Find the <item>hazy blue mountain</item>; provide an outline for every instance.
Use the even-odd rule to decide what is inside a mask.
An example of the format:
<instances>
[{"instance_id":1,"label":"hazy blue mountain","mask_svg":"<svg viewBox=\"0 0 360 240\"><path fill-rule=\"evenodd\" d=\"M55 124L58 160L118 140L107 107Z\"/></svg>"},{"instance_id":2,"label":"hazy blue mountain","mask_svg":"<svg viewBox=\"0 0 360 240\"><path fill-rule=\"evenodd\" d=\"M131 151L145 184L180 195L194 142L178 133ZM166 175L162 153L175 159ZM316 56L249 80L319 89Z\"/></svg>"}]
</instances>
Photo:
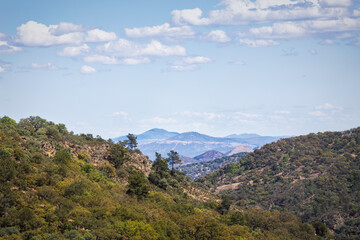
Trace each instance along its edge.
<instances>
[{"instance_id":1,"label":"hazy blue mountain","mask_svg":"<svg viewBox=\"0 0 360 240\"><path fill-rule=\"evenodd\" d=\"M250 138L261 137L260 135L252 133L246 133L242 134L232 134L225 137L228 138L238 138L243 139Z\"/></svg>"},{"instance_id":2,"label":"hazy blue mountain","mask_svg":"<svg viewBox=\"0 0 360 240\"><path fill-rule=\"evenodd\" d=\"M201 134L197 132L185 132L168 139L169 140L174 140L187 141L191 141L210 142L219 142L228 141L228 139L226 138L213 137L203 134Z\"/></svg>"},{"instance_id":3,"label":"hazy blue mountain","mask_svg":"<svg viewBox=\"0 0 360 240\"><path fill-rule=\"evenodd\" d=\"M181 155L190 157L194 157L211 150L215 150L222 153L226 153L241 145L249 146L253 148L257 146L251 146L247 144L236 142L230 142L194 141L167 140L161 140L157 141L138 145L139 149L146 155L150 157L150 159L154 159L156 151L164 156L171 150L177 151Z\"/></svg>"},{"instance_id":4,"label":"hazy blue mountain","mask_svg":"<svg viewBox=\"0 0 360 240\"><path fill-rule=\"evenodd\" d=\"M255 134L235 134L224 137L214 137L196 132L188 132L182 133L172 132L162 129L155 128L138 135L137 134L138 147L144 154L150 157L150 159L155 159L155 151L166 157L166 154L172 150L176 151L181 155L188 157L193 158L208 151L217 151L223 154L234 153L239 151L232 152L237 148L245 152L249 152L253 149L263 146L263 145L280 139L281 137L262 136ZM116 141L122 141L127 139L126 135L112 140ZM189 160L184 162L193 162Z\"/></svg>"},{"instance_id":5,"label":"hazy blue mountain","mask_svg":"<svg viewBox=\"0 0 360 240\"><path fill-rule=\"evenodd\" d=\"M182 164L180 165L185 165L199 162L193 158L192 158L186 156L180 155L180 160L181 158ZM179 166L178 164L177 166Z\"/></svg>"},{"instance_id":6,"label":"hazy blue mountain","mask_svg":"<svg viewBox=\"0 0 360 240\"><path fill-rule=\"evenodd\" d=\"M138 142L152 140L163 140L171 138L180 134L181 133L174 132L170 132L166 130L157 128L155 128L150 130L149 130L141 134L137 135L137 140ZM120 137L112 139L116 142L120 140L121 141L127 140L127 138L126 136L122 136Z\"/></svg>"}]
</instances>

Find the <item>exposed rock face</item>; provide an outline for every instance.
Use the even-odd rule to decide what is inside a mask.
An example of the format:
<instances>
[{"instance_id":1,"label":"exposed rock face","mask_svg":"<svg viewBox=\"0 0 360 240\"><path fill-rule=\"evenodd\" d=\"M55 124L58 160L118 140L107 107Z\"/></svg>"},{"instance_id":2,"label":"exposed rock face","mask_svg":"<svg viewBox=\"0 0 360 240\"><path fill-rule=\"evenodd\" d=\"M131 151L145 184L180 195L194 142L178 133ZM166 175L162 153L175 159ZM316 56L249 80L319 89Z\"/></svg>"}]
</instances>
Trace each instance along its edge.
<instances>
[{"instance_id":1,"label":"exposed rock face","mask_svg":"<svg viewBox=\"0 0 360 240\"><path fill-rule=\"evenodd\" d=\"M71 149L72 153L76 155L80 152L84 152L88 153L91 158L91 162L95 165L102 163L107 159L110 146L109 144L104 144L91 146L86 144L82 146L76 145L65 141L65 146ZM125 168L132 167L136 170L141 172L147 177L149 176L151 169L152 164L145 155L133 152L130 155L130 159L124 162L122 167Z\"/></svg>"},{"instance_id":2,"label":"exposed rock face","mask_svg":"<svg viewBox=\"0 0 360 240\"><path fill-rule=\"evenodd\" d=\"M44 154L45 155L49 157L53 157L54 156L56 152L56 148L55 147L51 142L45 141L44 140L40 142L41 144L41 148Z\"/></svg>"},{"instance_id":3,"label":"exposed rock face","mask_svg":"<svg viewBox=\"0 0 360 240\"><path fill-rule=\"evenodd\" d=\"M69 148L71 152L74 156L78 156L79 152L86 152L90 156L90 160L95 166L100 164L107 160L108 154L109 147L110 149L110 144L104 144L90 145L86 144L82 145L75 144L68 141L65 141L63 144L65 148ZM135 152L131 152L129 159L126 160L120 168L127 169L132 168L137 171L142 172L147 178L151 171L152 163L146 156ZM50 141L41 140L40 144L44 154L49 157L53 157L56 153L56 148L54 144ZM126 184L128 180L124 179L118 182ZM23 138L24 142L30 139Z\"/></svg>"},{"instance_id":4,"label":"exposed rock face","mask_svg":"<svg viewBox=\"0 0 360 240\"><path fill-rule=\"evenodd\" d=\"M141 172L147 177L148 177L151 171L152 164L145 155L140 154L136 153L132 153L130 156L130 160L124 162L123 167L125 168L129 167L133 167L136 170Z\"/></svg>"},{"instance_id":5,"label":"exposed rock face","mask_svg":"<svg viewBox=\"0 0 360 240\"><path fill-rule=\"evenodd\" d=\"M69 142L65 142L65 147L70 148L72 153L77 156L79 152L84 152L88 153L91 158L91 162L95 165L96 165L103 162L106 158L108 150L110 147L110 145L108 144L103 144L91 146L86 144L82 146L73 144Z\"/></svg>"}]
</instances>

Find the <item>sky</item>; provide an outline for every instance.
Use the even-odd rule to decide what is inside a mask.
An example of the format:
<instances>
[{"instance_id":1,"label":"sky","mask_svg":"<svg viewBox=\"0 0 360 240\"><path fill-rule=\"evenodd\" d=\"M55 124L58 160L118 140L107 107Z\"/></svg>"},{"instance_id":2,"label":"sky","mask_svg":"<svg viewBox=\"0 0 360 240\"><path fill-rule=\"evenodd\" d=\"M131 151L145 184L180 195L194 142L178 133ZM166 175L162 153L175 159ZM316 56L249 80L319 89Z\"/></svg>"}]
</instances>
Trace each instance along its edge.
<instances>
[{"instance_id":1,"label":"sky","mask_svg":"<svg viewBox=\"0 0 360 240\"><path fill-rule=\"evenodd\" d=\"M254 133L265 135L299 135L315 132L346 130L360 126L360 0L193 0L173 1L165 0L99 1L79 0L75 1L3 0L0 4L0 116L8 116L18 121L29 116L39 116L53 122L66 124L68 129L77 133L89 133L107 138L112 138L130 133L139 134L152 128L160 128L180 132L194 131L219 137L231 134Z\"/></svg>"}]
</instances>

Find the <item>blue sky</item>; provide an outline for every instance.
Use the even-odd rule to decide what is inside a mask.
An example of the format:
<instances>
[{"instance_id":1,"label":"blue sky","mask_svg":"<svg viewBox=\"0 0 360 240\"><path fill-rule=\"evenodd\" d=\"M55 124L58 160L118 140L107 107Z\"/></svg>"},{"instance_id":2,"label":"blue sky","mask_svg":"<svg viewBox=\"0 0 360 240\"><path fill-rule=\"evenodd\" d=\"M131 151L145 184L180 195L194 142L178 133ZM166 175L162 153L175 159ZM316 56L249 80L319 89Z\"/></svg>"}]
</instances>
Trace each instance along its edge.
<instances>
[{"instance_id":1,"label":"blue sky","mask_svg":"<svg viewBox=\"0 0 360 240\"><path fill-rule=\"evenodd\" d=\"M252 132L264 135L296 135L322 131L344 130L360 126L360 2L355 0L230 0L168 1L164 0L146 1L28 1L6 0L0 2L0 116L7 115L17 120L33 115L38 115L51 121L64 123L76 133L90 133L107 138L133 133L137 134L156 127L178 132L195 131L215 136L223 136L234 133Z\"/></svg>"}]
</instances>

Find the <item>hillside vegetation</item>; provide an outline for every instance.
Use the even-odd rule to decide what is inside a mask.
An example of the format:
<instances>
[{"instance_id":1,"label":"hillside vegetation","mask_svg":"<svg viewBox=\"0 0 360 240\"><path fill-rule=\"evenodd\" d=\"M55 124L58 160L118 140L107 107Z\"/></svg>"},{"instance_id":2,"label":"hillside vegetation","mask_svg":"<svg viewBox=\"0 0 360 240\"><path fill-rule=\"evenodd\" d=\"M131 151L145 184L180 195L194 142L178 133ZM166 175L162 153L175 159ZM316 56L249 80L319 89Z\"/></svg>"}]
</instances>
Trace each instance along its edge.
<instances>
[{"instance_id":1,"label":"hillside vegetation","mask_svg":"<svg viewBox=\"0 0 360 240\"><path fill-rule=\"evenodd\" d=\"M94 137L90 134L77 135L68 131L63 124L55 124L38 117L30 117L22 120L18 123L8 117L2 117L0 124L0 239L24 239L28 240L49 239L71 239L82 240L105 239L258 239L322 239L330 237L323 225L313 225L303 222L292 214L275 210L263 211L250 208L239 209L226 195L219 199L210 194L195 187L185 177L182 172L169 170L166 160L159 154L153 164L137 149L128 149L125 145L103 140L100 136Z\"/></svg>"},{"instance_id":2,"label":"hillside vegetation","mask_svg":"<svg viewBox=\"0 0 360 240\"><path fill-rule=\"evenodd\" d=\"M327 132L285 139L266 145L241 159L236 163L232 163L216 171L197 180L203 186L217 193L227 193L242 206L252 206L267 210L274 209L285 209L301 217L304 222L322 222L335 232L337 239L360 239L360 128L342 132Z\"/></svg>"},{"instance_id":3,"label":"hillside vegetation","mask_svg":"<svg viewBox=\"0 0 360 240\"><path fill-rule=\"evenodd\" d=\"M176 168L183 172L193 180L199 178L216 170L230 163L235 163L240 161L240 158L244 157L247 153L239 153L232 155L219 158L209 161L184 165L181 165Z\"/></svg>"}]
</instances>

